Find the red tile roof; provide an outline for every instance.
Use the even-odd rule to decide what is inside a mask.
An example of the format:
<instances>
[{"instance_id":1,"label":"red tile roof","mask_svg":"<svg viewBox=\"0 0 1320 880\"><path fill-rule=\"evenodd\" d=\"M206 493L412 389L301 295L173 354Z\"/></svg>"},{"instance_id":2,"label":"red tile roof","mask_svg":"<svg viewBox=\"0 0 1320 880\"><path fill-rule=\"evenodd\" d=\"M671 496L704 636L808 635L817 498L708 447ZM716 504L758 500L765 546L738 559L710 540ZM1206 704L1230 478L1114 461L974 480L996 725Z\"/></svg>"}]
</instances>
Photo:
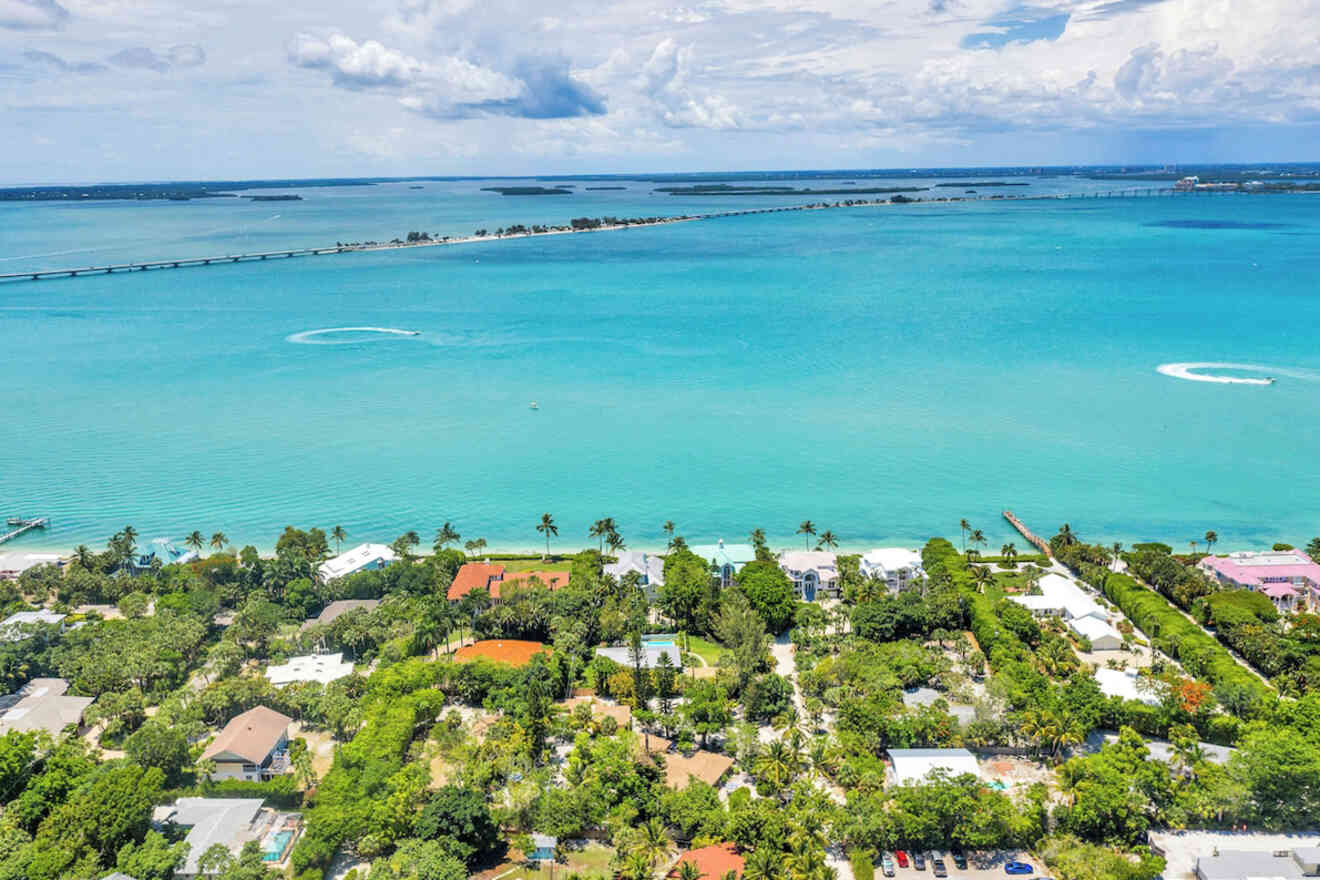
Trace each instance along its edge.
<instances>
[{"instance_id":1,"label":"red tile roof","mask_svg":"<svg viewBox=\"0 0 1320 880\"><path fill-rule=\"evenodd\" d=\"M457 601L477 589L490 589L492 598L498 597L497 587L493 586L492 581L497 582L503 578L505 570L503 566L483 563L466 563L460 567L449 588L447 595L449 601Z\"/></svg>"},{"instance_id":2,"label":"red tile roof","mask_svg":"<svg viewBox=\"0 0 1320 880\"><path fill-rule=\"evenodd\" d=\"M551 653L551 649L540 642L517 640L483 640L461 648L455 653L455 659L460 662L481 658L517 666L527 665L537 653Z\"/></svg>"},{"instance_id":3,"label":"red tile roof","mask_svg":"<svg viewBox=\"0 0 1320 880\"><path fill-rule=\"evenodd\" d=\"M701 880L720 880L731 870L738 876L742 875L745 864L744 858L738 854L733 843L724 843L687 851L678 860L669 876L677 877L679 866L686 862L694 863L703 876Z\"/></svg>"},{"instance_id":4,"label":"red tile roof","mask_svg":"<svg viewBox=\"0 0 1320 880\"><path fill-rule=\"evenodd\" d=\"M521 587L530 586L530 579L536 578L546 585L551 590L557 590L568 585L570 577L570 572L564 571L523 571L521 572L511 572L504 576L503 584L512 584L518 581Z\"/></svg>"}]
</instances>

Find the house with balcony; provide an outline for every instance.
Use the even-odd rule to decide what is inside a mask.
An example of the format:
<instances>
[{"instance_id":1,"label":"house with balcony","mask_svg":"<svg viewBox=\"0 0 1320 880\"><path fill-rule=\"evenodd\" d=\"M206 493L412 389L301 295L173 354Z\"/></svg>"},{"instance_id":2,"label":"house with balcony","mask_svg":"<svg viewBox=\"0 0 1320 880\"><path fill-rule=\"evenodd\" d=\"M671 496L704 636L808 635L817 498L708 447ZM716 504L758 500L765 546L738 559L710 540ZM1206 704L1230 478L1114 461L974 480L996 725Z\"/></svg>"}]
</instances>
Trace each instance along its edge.
<instances>
[{"instance_id":1,"label":"house with balcony","mask_svg":"<svg viewBox=\"0 0 1320 880\"><path fill-rule=\"evenodd\" d=\"M786 551L779 556L779 566L793 583L796 596L808 602L814 601L819 597L837 597L839 591L837 561L836 553L823 551Z\"/></svg>"},{"instance_id":2,"label":"house with balcony","mask_svg":"<svg viewBox=\"0 0 1320 880\"><path fill-rule=\"evenodd\" d=\"M861 575L883 581L890 592L897 592L919 583L925 576L920 553L903 548L877 548L869 551L860 558L859 568Z\"/></svg>"},{"instance_id":3,"label":"house with balcony","mask_svg":"<svg viewBox=\"0 0 1320 880\"><path fill-rule=\"evenodd\" d=\"M755 547L750 544L727 544L721 538L715 544L691 545L688 549L695 555L711 565L712 577L718 580L722 587L728 587L744 566L756 559Z\"/></svg>"},{"instance_id":4,"label":"house with balcony","mask_svg":"<svg viewBox=\"0 0 1320 880\"><path fill-rule=\"evenodd\" d=\"M1320 603L1320 566L1301 550L1288 551L1236 552L1221 556L1205 556L1196 565L1199 569L1226 587L1252 590L1263 593L1282 611L1299 610Z\"/></svg>"},{"instance_id":5,"label":"house with balcony","mask_svg":"<svg viewBox=\"0 0 1320 880\"><path fill-rule=\"evenodd\" d=\"M288 727L293 722L291 718L264 706L258 706L233 718L203 752L202 759L213 762L215 768L209 775L212 780L235 779L249 781L267 781L290 770L288 755Z\"/></svg>"},{"instance_id":6,"label":"house with balcony","mask_svg":"<svg viewBox=\"0 0 1320 880\"><path fill-rule=\"evenodd\" d=\"M657 594L657 588L664 585L664 558L642 551L621 551L615 562L603 565L603 573L611 576L621 582L626 575L633 573L638 574L640 586L644 589L649 599L654 600Z\"/></svg>"}]
</instances>

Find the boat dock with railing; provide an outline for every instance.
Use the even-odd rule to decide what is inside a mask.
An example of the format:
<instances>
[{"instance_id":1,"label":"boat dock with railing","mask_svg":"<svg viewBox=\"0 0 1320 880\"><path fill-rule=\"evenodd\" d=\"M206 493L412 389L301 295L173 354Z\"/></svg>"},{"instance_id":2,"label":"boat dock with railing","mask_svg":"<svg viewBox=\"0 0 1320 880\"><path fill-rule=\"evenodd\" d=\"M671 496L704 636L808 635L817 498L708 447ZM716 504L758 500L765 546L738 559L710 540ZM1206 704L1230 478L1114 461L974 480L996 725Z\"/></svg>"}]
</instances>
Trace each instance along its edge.
<instances>
[{"instance_id":1,"label":"boat dock with railing","mask_svg":"<svg viewBox=\"0 0 1320 880\"><path fill-rule=\"evenodd\" d=\"M46 528L50 521L48 517L25 518L20 516L8 518L7 525L14 528L0 536L0 545L20 536L29 531L40 528Z\"/></svg>"}]
</instances>

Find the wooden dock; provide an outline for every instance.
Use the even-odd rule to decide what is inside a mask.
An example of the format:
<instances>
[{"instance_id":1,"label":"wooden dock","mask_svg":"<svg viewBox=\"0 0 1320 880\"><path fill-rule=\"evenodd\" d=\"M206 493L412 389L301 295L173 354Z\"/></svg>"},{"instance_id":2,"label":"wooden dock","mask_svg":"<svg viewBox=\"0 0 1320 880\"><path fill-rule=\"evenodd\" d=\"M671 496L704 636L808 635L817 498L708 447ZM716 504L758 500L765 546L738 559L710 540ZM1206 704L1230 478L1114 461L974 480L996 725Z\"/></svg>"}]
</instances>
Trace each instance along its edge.
<instances>
[{"instance_id":1,"label":"wooden dock","mask_svg":"<svg viewBox=\"0 0 1320 880\"><path fill-rule=\"evenodd\" d=\"M1039 550L1048 558L1053 558L1049 543L1026 527L1011 510L1003 510L1002 515L1025 539Z\"/></svg>"},{"instance_id":2,"label":"wooden dock","mask_svg":"<svg viewBox=\"0 0 1320 880\"><path fill-rule=\"evenodd\" d=\"M50 521L48 517L40 517L28 519L21 517L12 517L7 520L7 525L15 528L0 536L0 545L20 536L28 531L39 528L46 528Z\"/></svg>"}]
</instances>

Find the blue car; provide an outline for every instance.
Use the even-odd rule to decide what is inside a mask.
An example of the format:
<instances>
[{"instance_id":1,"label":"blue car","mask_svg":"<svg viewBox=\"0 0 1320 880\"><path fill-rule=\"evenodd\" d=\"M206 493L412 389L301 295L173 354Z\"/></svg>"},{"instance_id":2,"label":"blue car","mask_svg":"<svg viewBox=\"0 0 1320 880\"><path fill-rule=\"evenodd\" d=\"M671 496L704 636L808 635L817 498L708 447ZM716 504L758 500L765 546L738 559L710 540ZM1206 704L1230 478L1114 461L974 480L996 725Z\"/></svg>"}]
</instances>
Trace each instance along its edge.
<instances>
[{"instance_id":1,"label":"blue car","mask_svg":"<svg viewBox=\"0 0 1320 880\"><path fill-rule=\"evenodd\" d=\"M1034 873L1034 869L1031 864L1019 861L1013 860L1005 863L1004 868L1005 873L1011 875L1025 875Z\"/></svg>"}]
</instances>

